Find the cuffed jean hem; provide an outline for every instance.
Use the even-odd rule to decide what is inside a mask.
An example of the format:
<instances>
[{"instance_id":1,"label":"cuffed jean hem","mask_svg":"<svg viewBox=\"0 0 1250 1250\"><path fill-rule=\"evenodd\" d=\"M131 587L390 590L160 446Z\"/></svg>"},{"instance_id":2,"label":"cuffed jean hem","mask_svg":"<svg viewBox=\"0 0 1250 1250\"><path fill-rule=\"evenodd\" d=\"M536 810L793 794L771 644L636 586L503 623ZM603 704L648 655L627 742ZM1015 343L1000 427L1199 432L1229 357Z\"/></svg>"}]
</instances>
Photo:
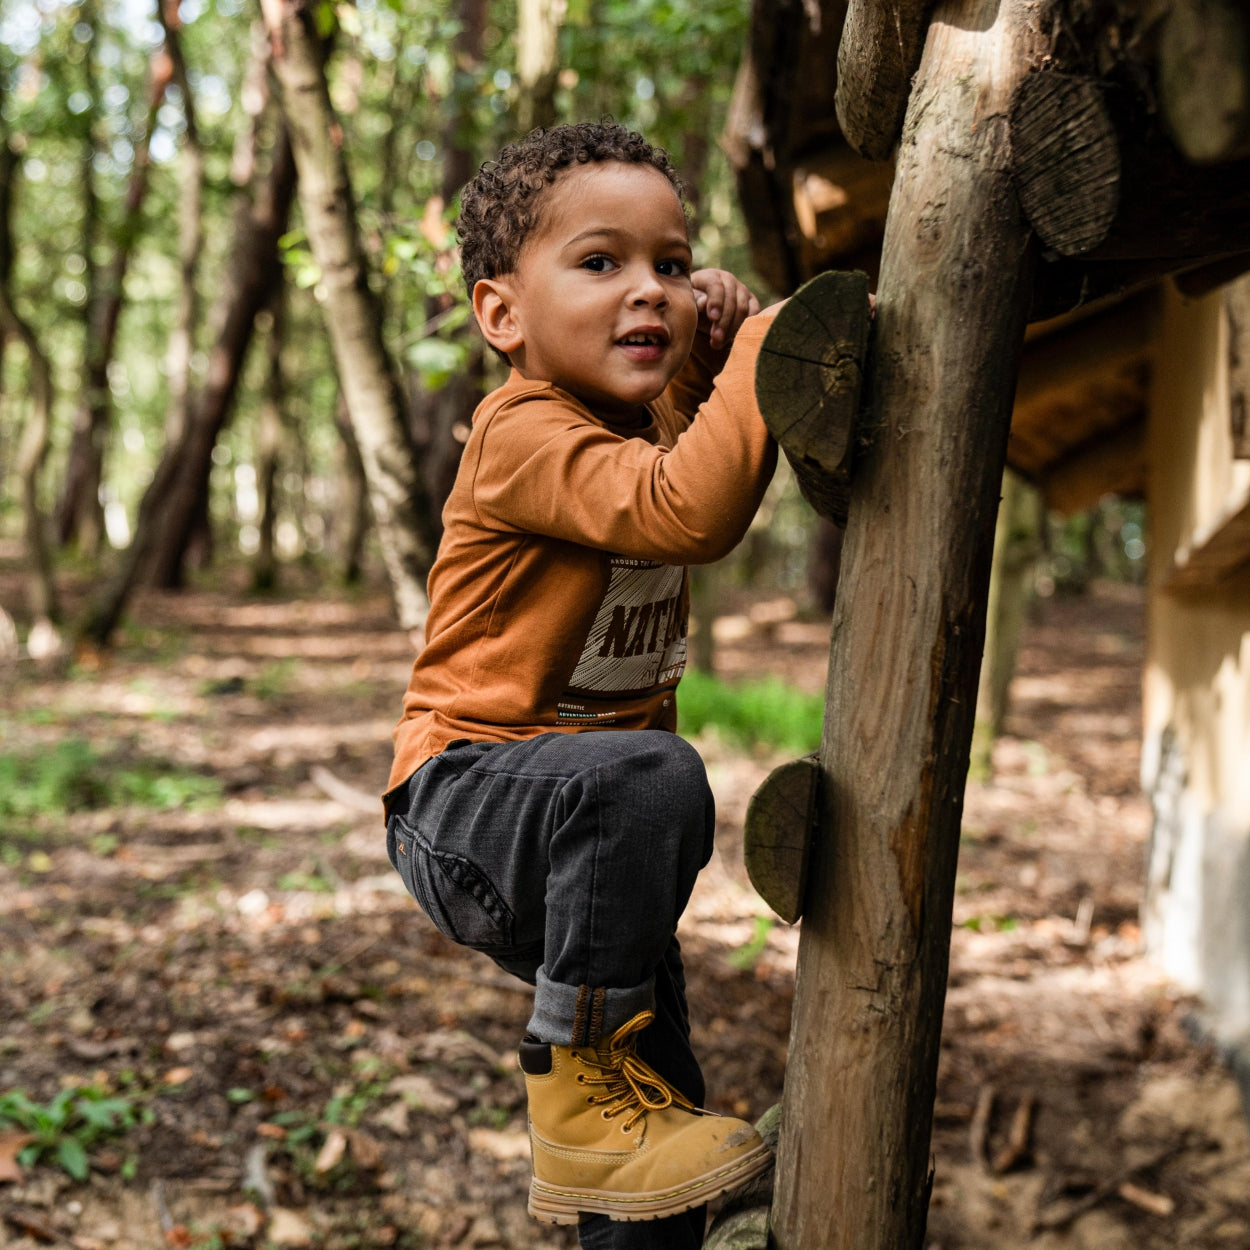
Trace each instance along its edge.
<instances>
[{"instance_id":1,"label":"cuffed jean hem","mask_svg":"<svg viewBox=\"0 0 1250 1250\"><path fill-rule=\"evenodd\" d=\"M641 1011L655 1011L654 980L629 988L576 986L551 981L546 975L545 969L540 967L537 972L534 1008L526 1032L542 1041L561 1046L594 1046L608 1038Z\"/></svg>"}]
</instances>

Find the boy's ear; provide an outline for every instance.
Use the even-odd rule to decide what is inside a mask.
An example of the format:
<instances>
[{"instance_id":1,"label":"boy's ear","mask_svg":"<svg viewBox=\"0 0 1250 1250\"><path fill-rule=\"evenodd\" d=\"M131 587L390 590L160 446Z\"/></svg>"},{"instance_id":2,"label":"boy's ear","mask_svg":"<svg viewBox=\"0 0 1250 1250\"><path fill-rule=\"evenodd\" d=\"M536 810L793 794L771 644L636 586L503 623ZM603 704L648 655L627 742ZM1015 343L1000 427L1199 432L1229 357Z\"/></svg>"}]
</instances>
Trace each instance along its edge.
<instances>
[{"instance_id":1,"label":"boy's ear","mask_svg":"<svg viewBox=\"0 0 1250 1250\"><path fill-rule=\"evenodd\" d=\"M472 305L474 313L482 333L490 345L506 355L522 347L524 340L514 312L514 291L506 279L480 279L474 286Z\"/></svg>"}]
</instances>

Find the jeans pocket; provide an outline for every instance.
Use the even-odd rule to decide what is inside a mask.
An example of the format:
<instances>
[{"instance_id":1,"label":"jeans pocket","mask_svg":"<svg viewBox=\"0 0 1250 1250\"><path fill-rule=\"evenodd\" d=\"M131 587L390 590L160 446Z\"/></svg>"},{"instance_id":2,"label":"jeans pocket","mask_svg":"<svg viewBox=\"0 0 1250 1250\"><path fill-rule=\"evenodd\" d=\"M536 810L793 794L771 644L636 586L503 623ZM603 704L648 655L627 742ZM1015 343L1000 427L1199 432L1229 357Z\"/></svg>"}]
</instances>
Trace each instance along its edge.
<instances>
[{"instance_id":1,"label":"jeans pocket","mask_svg":"<svg viewBox=\"0 0 1250 1250\"><path fill-rule=\"evenodd\" d=\"M439 931L457 943L484 951L513 946L514 916L488 877L472 861L458 854L433 848L406 819L397 815L388 824L388 852L406 887Z\"/></svg>"}]
</instances>

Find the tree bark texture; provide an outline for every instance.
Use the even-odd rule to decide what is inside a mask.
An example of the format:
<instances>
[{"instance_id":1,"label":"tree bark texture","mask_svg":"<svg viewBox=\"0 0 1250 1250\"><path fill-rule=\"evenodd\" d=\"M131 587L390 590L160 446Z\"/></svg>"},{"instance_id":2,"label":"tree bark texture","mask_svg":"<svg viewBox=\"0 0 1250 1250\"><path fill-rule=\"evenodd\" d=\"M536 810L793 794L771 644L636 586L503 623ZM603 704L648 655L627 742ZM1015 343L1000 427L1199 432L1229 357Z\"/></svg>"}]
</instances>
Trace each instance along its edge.
<instances>
[{"instance_id":1,"label":"tree bark texture","mask_svg":"<svg viewBox=\"0 0 1250 1250\"><path fill-rule=\"evenodd\" d=\"M887 160L902 129L912 78L920 61L929 11L934 0L850 0L838 55L837 115L844 135L855 150L871 160Z\"/></svg>"},{"instance_id":2,"label":"tree bark texture","mask_svg":"<svg viewBox=\"0 0 1250 1250\"><path fill-rule=\"evenodd\" d=\"M211 469L213 447L227 421L258 313L267 306L282 275L277 242L286 230L295 186L295 166L287 134L281 128L272 149L270 167L252 200L239 204L229 262L210 321L216 328L203 385L192 407L190 421L177 445L165 452L177 460L169 480L169 496L159 503L160 534L145 536L144 543L155 542L146 576L155 585L174 590L182 584L185 553L198 520Z\"/></svg>"},{"instance_id":3,"label":"tree bark texture","mask_svg":"<svg viewBox=\"0 0 1250 1250\"><path fill-rule=\"evenodd\" d=\"M1041 51L1039 4L1025 0L952 0L937 7L908 109L885 236L869 384L873 436L852 483L841 582L835 608L823 739L821 813L807 882L772 1231L778 1250L918 1250L923 1244L930 1181L929 1148L959 833L983 635L991 550L1015 376L1029 301L1030 235L1011 184L1006 114L1014 84Z\"/></svg>"},{"instance_id":4,"label":"tree bark texture","mask_svg":"<svg viewBox=\"0 0 1250 1250\"><path fill-rule=\"evenodd\" d=\"M60 618L59 603L38 491L39 477L49 447L54 388L48 361L33 330L15 307L11 286L13 251L12 228L12 198L20 163L6 136L0 146L0 332L17 339L26 350L31 404L17 448L14 466L21 482L26 550L29 563L28 596L32 621L54 622Z\"/></svg>"},{"instance_id":5,"label":"tree bark texture","mask_svg":"<svg viewBox=\"0 0 1250 1250\"><path fill-rule=\"evenodd\" d=\"M102 476L104 448L110 413L108 373L125 298L124 288L130 260L139 237L150 172L150 142L165 93L172 76L172 62L164 49L153 54L149 76L148 113L141 138L136 142L120 232L109 265L100 277L97 298L89 310L88 336L81 393L68 458L61 500L56 519L58 540L64 545L76 540L86 552L96 551L104 534L99 492Z\"/></svg>"},{"instance_id":6,"label":"tree bark texture","mask_svg":"<svg viewBox=\"0 0 1250 1250\"><path fill-rule=\"evenodd\" d=\"M429 607L424 585L437 544L437 533L417 463L397 372L383 342L381 304L369 284L344 152L342 131L330 104L323 59L306 10L282 0L267 0L265 10L273 47L275 72L299 173L300 202L310 246L322 273L323 305L336 366L365 468L378 535L399 621L409 631L422 627Z\"/></svg>"},{"instance_id":7,"label":"tree bark texture","mask_svg":"<svg viewBox=\"0 0 1250 1250\"><path fill-rule=\"evenodd\" d=\"M1229 417L1233 456L1237 459L1250 459L1250 277L1244 277L1226 287L1223 300L1228 329L1228 371Z\"/></svg>"}]
</instances>

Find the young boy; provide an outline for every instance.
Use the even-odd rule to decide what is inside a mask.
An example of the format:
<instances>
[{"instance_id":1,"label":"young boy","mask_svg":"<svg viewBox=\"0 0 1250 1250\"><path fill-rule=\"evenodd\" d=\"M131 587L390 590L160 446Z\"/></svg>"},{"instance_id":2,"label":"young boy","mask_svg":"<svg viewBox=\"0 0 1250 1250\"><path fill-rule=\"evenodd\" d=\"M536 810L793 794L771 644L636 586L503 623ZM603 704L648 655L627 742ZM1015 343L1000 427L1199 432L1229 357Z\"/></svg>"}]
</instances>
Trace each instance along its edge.
<instances>
[{"instance_id":1,"label":"young boy","mask_svg":"<svg viewBox=\"0 0 1250 1250\"><path fill-rule=\"evenodd\" d=\"M698 1111L705 1089L692 1051L676 925L713 843L714 806L699 755L676 735L675 689L684 666L688 597L685 565L720 559L742 538L775 466L775 450L753 400L753 362L767 323L751 293L724 271L693 272L680 184L666 154L617 124L581 124L534 132L483 169L464 191L459 227L464 273L482 335L513 366L509 380L480 404L444 516L445 532L431 577L427 643L413 666L387 796L389 857L438 929L536 986L533 1013L519 1054L527 1085L533 1159L529 1212L551 1223L578 1223L582 1247L681 1250L702 1245L705 1201L765 1169L771 1157L751 1125Z\"/></svg>"}]
</instances>

